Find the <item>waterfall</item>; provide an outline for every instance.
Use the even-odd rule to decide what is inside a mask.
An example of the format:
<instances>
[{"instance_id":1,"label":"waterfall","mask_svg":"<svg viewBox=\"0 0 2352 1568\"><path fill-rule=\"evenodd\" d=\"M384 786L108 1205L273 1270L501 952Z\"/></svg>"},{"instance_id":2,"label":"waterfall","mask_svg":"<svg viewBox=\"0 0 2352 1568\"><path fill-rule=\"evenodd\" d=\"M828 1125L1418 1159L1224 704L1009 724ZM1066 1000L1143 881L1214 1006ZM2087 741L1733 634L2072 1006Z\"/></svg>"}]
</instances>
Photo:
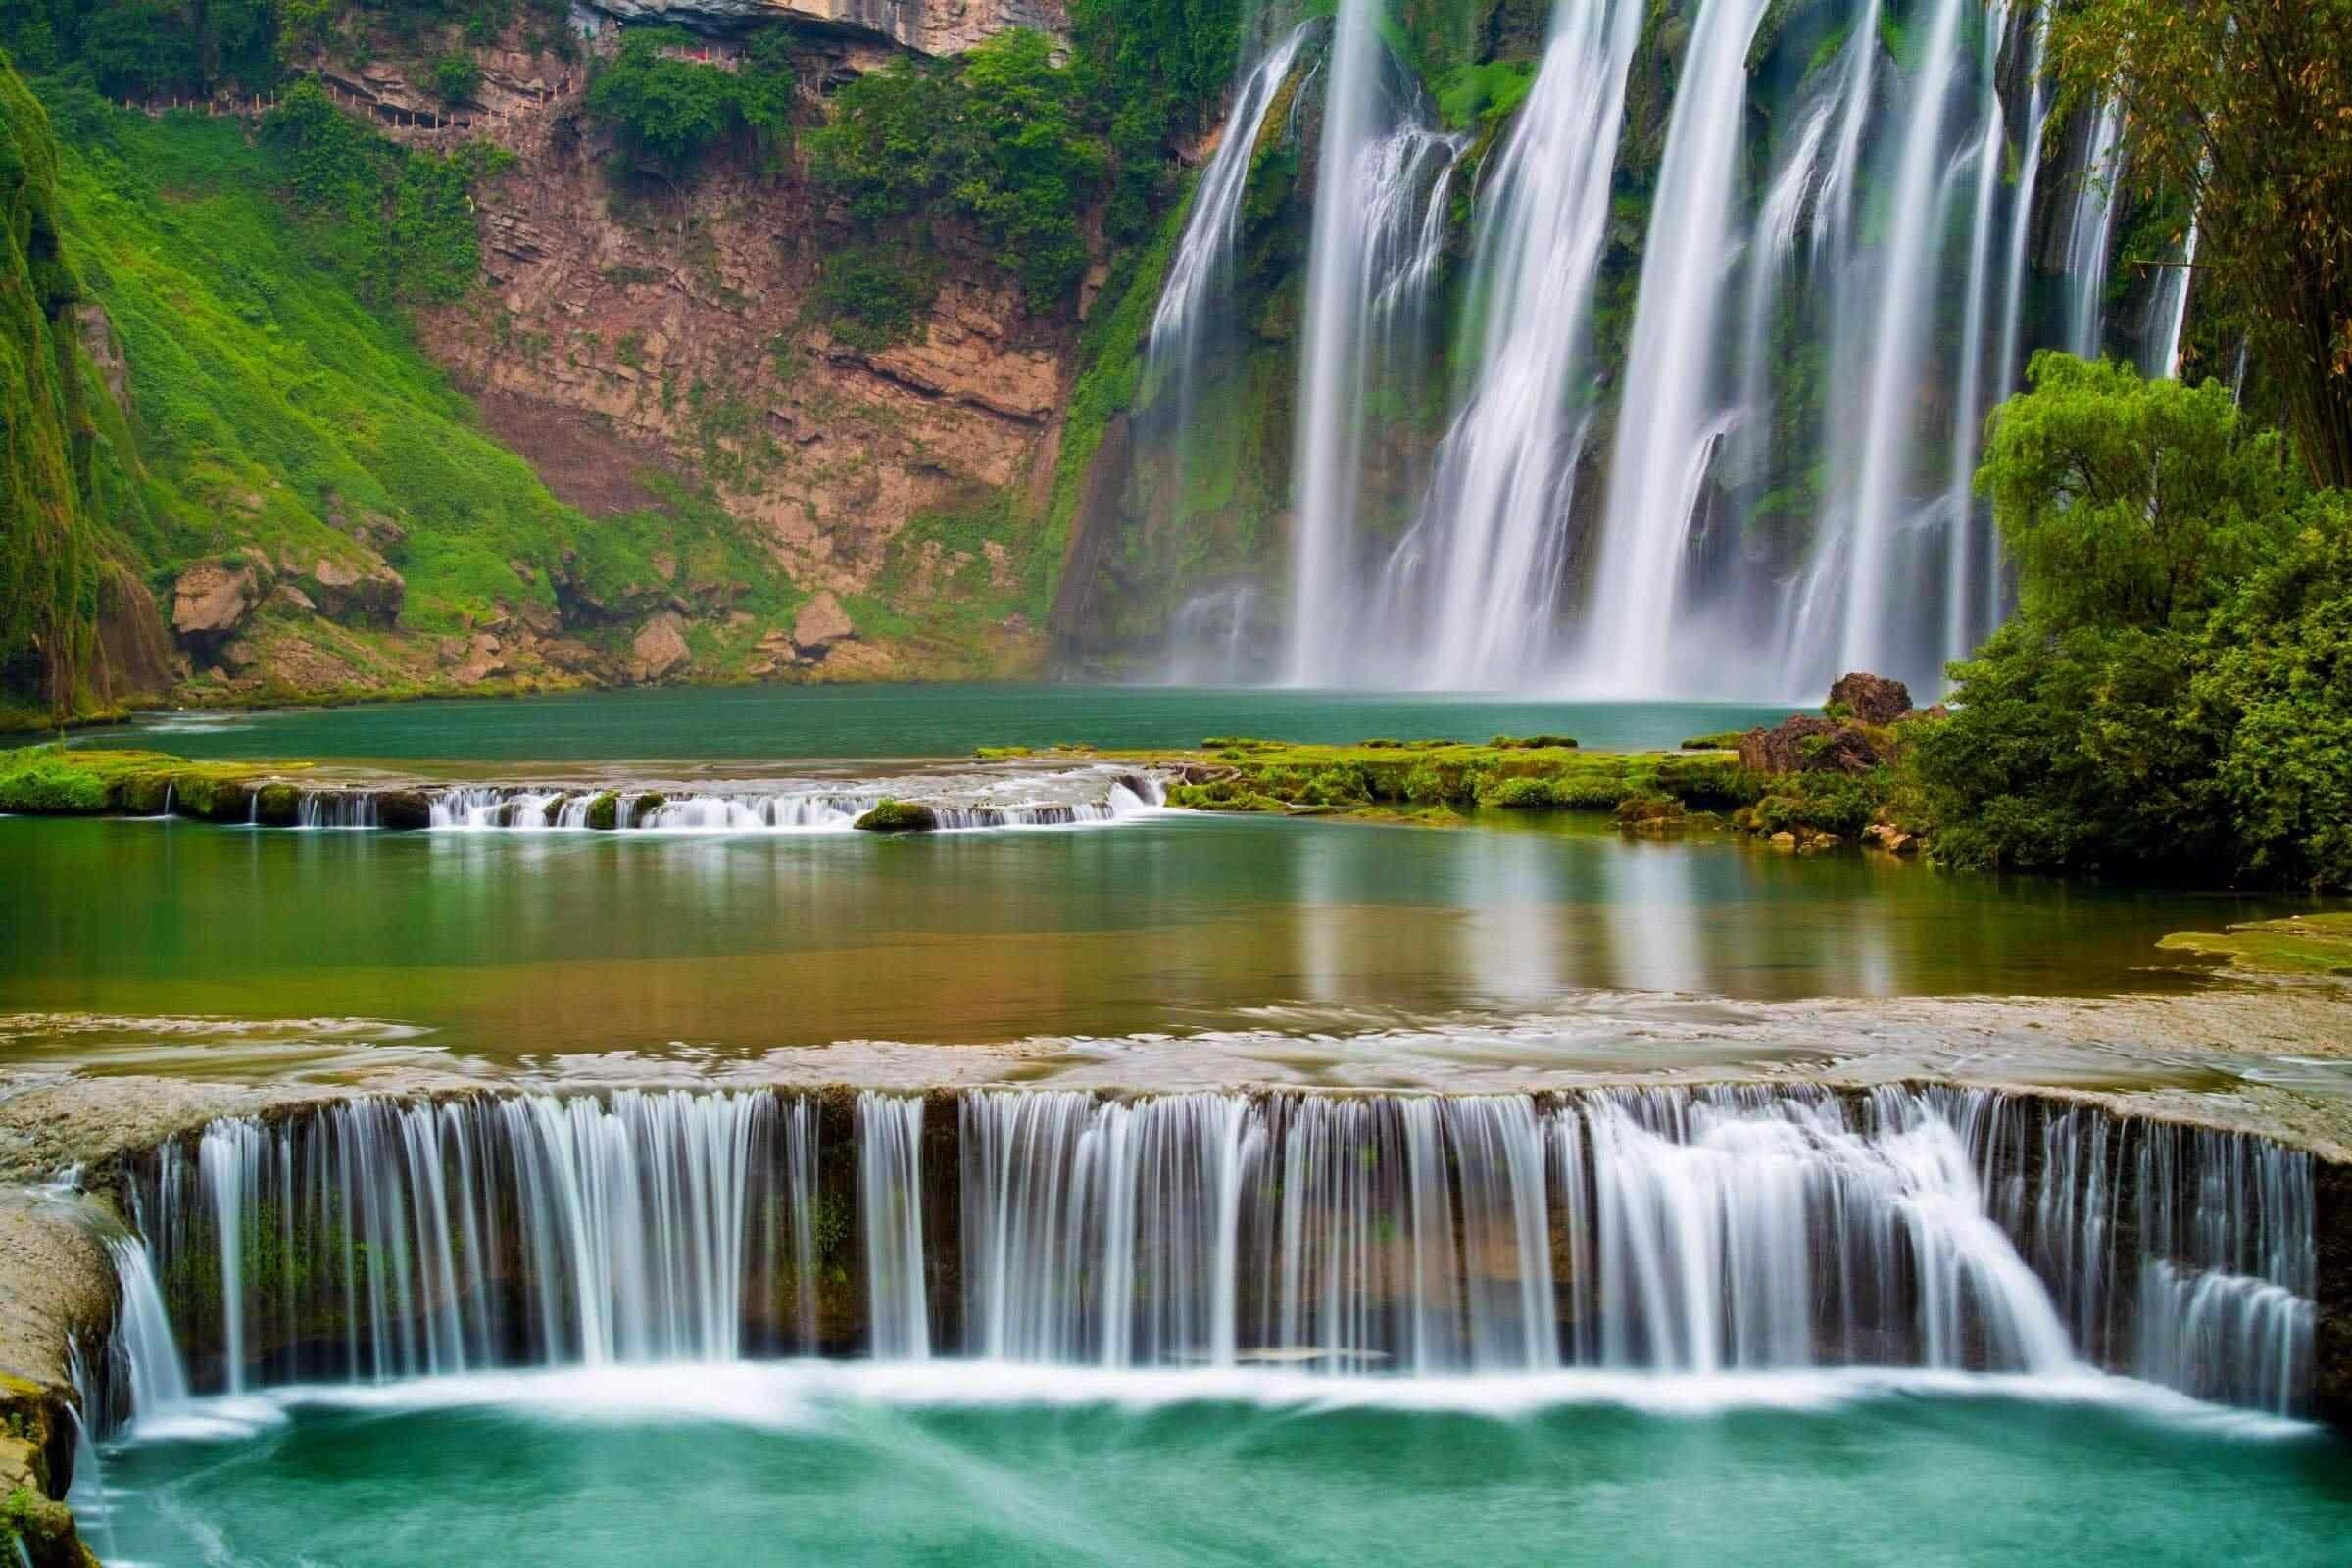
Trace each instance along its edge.
<instances>
[{"instance_id":1,"label":"waterfall","mask_svg":"<svg viewBox=\"0 0 2352 1568\"><path fill-rule=\"evenodd\" d=\"M1940 228L1933 174L1959 58L1961 0L1937 0L1928 23L1929 40L1916 78L1907 84L1911 107L1896 153L1891 238L1883 261L1864 401L1855 414L1863 423L1860 450L1839 469L1853 478L1850 498L1841 509L1850 519L1850 536L1841 545L1847 559L1844 624L1838 662L1842 668L1887 667L1902 639L1893 617L1908 609L1909 583L1899 552L1912 521L1911 461L1920 449L1915 398L1922 379L1935 295L1934 248ZM1928 682L1936 673L1913 665L1897 672Z\"/></svg>"},{"instance_id":2,"label":"waterfall","mask_svg":"<svg viewBox=\"0 0 2352 1568\"><path fill-rule=\"evenodd\" d=\"M1366 431L1375 379L1411 384L1425 297L1443 250L1445 197L1466 141L1431 130L1418 101L1394 109L1383 78L1391 64L1379 33L1382 0L1340 0L1326 88L1302 332L1298 425L1292 475L1294 497L1288 683L1307 686L1346 685L1361 673L1361 649L1350 612L1358 592Z\"/></svg>"},{"instance_id":3,"label":"waterfall","mask_svg":"<svg viewBox=\"0 0 2352 1568\"><path fill-rule=\"evenodd\" d=\"M2141 369L2148 378L2180 378L2181 352L2199 239L2199 222L2192 211L2178 265L2165 268L2150 302L2150 329L2145 333L2146 353Z\"/></svg>"},{"instance_id":4,"label":"waterfall","mask_svg":"<svg viewBox=\"0 0 2352 1568\"><path fill-rule=\"evenodd\" d=\"M1200 335L1214 304L1229 285L1249 176L1265 119L1314 27L1304 23L1276 44L1246 75L1234 103L1223 137L1196 185L1192 207L1150 329L1148 352L1152 360L1187 372L1199 354Z\"/></svg>"},{"instance_id":5,"label":"waterfall","mask_svg":"<svg viewBox=\"0 0 2352 1568\"><path fill-rule=\"evenodd\" d=\"M1937 665L1966 657L1995 622L1979 612L1988 595L1977 577L1997 570L1997 549L1986 519L1973 499L1986 348L1986 317L1992 303L1990 268L1995 224L1994 203L2002 172L2006 126L1999 94L1997 63L2009 17L2008 0L1996 0L1985 31L1980 68L1983 80L1979 117L1982 132L1973 154L1975 189L1970 211L1970 243L1960 345L1960 366L1950 438L1950 475L1942 508L1947 542L1940 588L1944 607L1943 636Z\"/></svg>"},{"instance_id":6,"label":"waterfall","mask_svg":"<svg viewBox=\"0 0 2352 1568\"><path fill-rule=\"evenodd\" d=\"M106 1241L120 1286L122 1305L113 1345L117 1367L125 1381L132 1409L144 1412L166 1410L184 1402L189 1395L186 1374L157 1281L147 1243L137 1235L110 1235Z\"/></svg>"},{"instance_id":7,"label":"waterfall","mask_svg":"<svg viewBox=\"0 0 2352 1568\"><path fill-rule=\"evenodd\" d=\"M1579 662L1581 682L1623 694L1676 689L1674 625L1682 569L1697 494L1724 429L1718 339L1740 162L1739 153L1746 97L1746 54L1768 0L1704 0L1694 22L1671 119L1642 267L1601 536Z\"/></svg>"},{"instance_id":8,"label":"waterfall","mask_svg":"<svg viewBox=\"0 0 2352 1568\"><path fill-rule=\"evenodd\" d=\"M880 1358L921 1360L929 1358L931 1339L924 1238L921 1152L924 1107L921 1098L885 1096L868 1091L858 1095L858 1107L859 1203L864 1229L871 1353Z\"/></svg>"},{"instance_id":9,"label":"waterfall","mask_svg":"<svg viewBox=\"0 0 2352 1568\"><path fill-rule=\"evenodd\" d=\"M2096 358L2100 355L2110 244L2115 210L2114 189L2121 175L2118 152L2122 127L2122 107L2116 99L2101 99L2093 114L2068 233L2065 270L2073 287L2066 347L2079 358Z\"/></svg>"},{"instance_id":10,"label":"waterfall","mask_svg":"<svg viewBox=\"0 0 2352 1568\"><path fill-rule=\"evenodd\" d=\"M1569 492L1582 443L1585 360L1594 283L1606 234L1627 74L1642 30L1642 9L1631 0L1560 0L1541 72L1487 179L1479 213L1470 294L1478 302L1477 373L1439 456L1436 479L1419 524L1397 548L1383 595L1392 631L1420 651L1402 683L1447 689L1503 687L1545 659L1562 571Z\"/></svg>"},{"instance_id":11,"label":"waterfall","mask_svg":"<svg viewBox=\"0 0 2352 1568\"><path fill-rule=\"evenodd\" d=\"M401 824L443 833L601 831L727 834L843 833L886 799L930 806L942 831L990 831L1113 823L1161 806L1165 791L1153 775L1127 767L1089 765L1050 769L1025 766L966 773L932 771L852 785L814 781L663 788L502 784L470 784L406 788L330 785L298 788L290 820L270 821L260 816L261 792L255 791L249 822L310 830L362 830L387 827L387 803L398 801L406 813Z\"/></svg>"},{"instance_id":12,"label":"waterfall","mask_svg":"<svg viewBox=\"0 0 2352 1568\"><path fill-rule=\"evenodd\" d=\"M502 1364L732 1358L749 1348L812 1347L808 1254L815 1128L810 1108L766 1094L620 1093L608 1100L539 1096L418 1103L361 1098L273 1125L234 1118L212 1123L195 1146L167 1145L133 1194L139 1224L155 1253L174 1325L218 1353L220 1387L323 1378L373 1380L458 1372ZM155 1325L133 1319L129 1353L138 1409L171 1400L171 1365L155 1349ZM782 1310L778 1275L788 1270L797 1311ZM117 1254L127 1292L135 1272Z\"/></svg>"},{"instance_id":13,"label":"waterfall","mask_svg":"<svg viewBox=\"0 0 2352 1568\"><path fill-rule=\"evenodd\" d=\"M735 1359L853 1346L890 1362L951 1354L1105 1368L1291 1365L1334 1375L1526 1375L1571 1366L1696 1376L1866 1365L2056 1376L2104 1365L2205 1397L2287 1413L2310 1390L2320 1282L2311 1158L2266 1141L1974 1090L1891 1087L1861 1094L1762 1086L1592 1090L1567 1097L1198 1093L1127 1100L1047 1091L974 1091L938 1122L921 1097L664 1092L339 1102L270 1121L223 1119L134 1168L131 1199L145 1242L114 1249L127 1304L113 1349L140 1412L183 1398L173 1335L198 1389L426 1376L515 1365Z\"/></svg>"},{"instance_id":14,"label":"waterfall","mask_svg":"<svg viewBox=\"0 0 2352 1568\"><path fill-rule=\"evenodd\" d=\"M1381 56L1379 0L1340 0L1326 79L1324 117L1307 282L1293 483L1296 513L1292 545L1290 680L1299 684L1326 684L1339 674L1328 657L1343 618L1349 582L1348 543L1360 481L1370 288L1366 236L1367 155L1375 145Z\"/></svg>"}]
</instances>

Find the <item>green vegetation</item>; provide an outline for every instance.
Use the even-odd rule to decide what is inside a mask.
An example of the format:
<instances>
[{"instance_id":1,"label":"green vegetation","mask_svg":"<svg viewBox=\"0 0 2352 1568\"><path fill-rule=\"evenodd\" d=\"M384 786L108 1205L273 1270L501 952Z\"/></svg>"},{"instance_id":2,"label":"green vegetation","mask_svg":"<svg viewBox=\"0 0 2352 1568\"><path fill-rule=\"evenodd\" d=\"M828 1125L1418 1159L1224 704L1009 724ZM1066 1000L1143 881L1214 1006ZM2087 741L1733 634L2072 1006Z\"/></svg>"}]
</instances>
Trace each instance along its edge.
<instances>
[{"instance_id":1,"label":"green vegetation","mask_svg":"<svg viewBox=\"0 0 2352 1568\"><path fill-rule=\"evenodd\" d=\"M2127 177L2150 198L2173 197L2199 215L2198 308L2240 316L2262 367L2279 385L2300 456L2314 484L2352 488L2352 0L2314 0L2251 7L2215 0L2188 0L2164 8L2162 26L2150 26L2148 0L2084 0L2052 13L2049 44L2055 69L2076 102L2110 94L2122 104L2132 130Z\"/></svg>"},{"instance_id":2,"label":"green vegetation","mask_svg":"<svg viewBox=\"0 0 2352 1568\"><path fill-rule=\"evenodd\" d=\"M2352 887L2352 506L2341 492L2305 492L2278 434L2253 428L2221 386L2142 381L2127 368L2040 354L2029 371L2033 388L1997 411L1980 478L2020 573L2020 613L1954 672L1959 683L1950 719L1916 726L1903 760L1939 858L1953 864L2062 870L2121 870L2280 886Z\"/></svg>"},{"instance_id":3,"label":"green vegetation","mask_svg":"<svg viewBox=\"0 0 2352 1568\"><path fill-rule=\"evenodd\" d=\"M1137 760L1152 765L1184 767L1189 779L1170 787L1170 805L1215 810L1293 811L1302 808L1358 812L1367 808L1446 807L1613 811L1628 799L1669 800L1685 807L1733 807L1754 800L1758 784L1731 760L1667 753L1587 753L1573 747L1376 741L1349 746L1313 746L1219 736L1195 754L1143 754Z\"/></svg>"},{"instance_id":4,"label":"green vegetation","mask_svg":"<svg viewBox=\"0 0 2352 1568\"><path fill-rule=\"evenodd\" d=\"M446 104L454 106L470 103L479 89L483 74L481 68L469 54L452 53L441 57L432 67L430 79L436 95Z\"/></svg>"},{"instance_id":5,"label":"green vegetation","mask_svg":"<svg viewBox=\"0 0 2352 1568\"><path fill-rule=\"evenodd\" d=\"M1457 66L1436 93L1441 118L1447 126L1460 130L1483 130L1515 115L1534 86L1536 62L1499 60Z\"/></svg>"},{"instance_id":6,"label":"green vegetation","mask_svg":"<svg viewBox=\"0 0 2352 1568\"><path fill-rule=\"evenodd\" d=\"M257 764L226 762L194 762L167 754L129 750L79 751L49 745L0 751L0 811L33 815L156 814L170 802L182 816L213 817L225 793L235 801L235 810L221 813L242 821L254 786L270 774L303 770L309 764Z\"/></svg>"},{"instance_id":7,"label":"green vegetation","mask_svg":"<svg viewBox=\"0 0 2352 1568\"><path fill-rule=\"evenodd\" d=\"M1736 729L1709 733L1685 739L1681 744L1682 749L1691 751L1737 750L1744 737L1745 731Z\"/></svg>"},{"instance_id":8,"label":"green vegetation","mask_svg":"<svg viewBox=\"0 0 2352 1568\"><path fill-rule=\"evenodd\" d=\"M1048 312L1070 298L1089 262L1078 215L1101 190L1107 164L1102 142L1083 125L1075 69L1054 64L1052 40L1040 33L1014 28L989 39L949 69L902 58L844 86L833 96L830 122L808 136L811 174L846 197L864 231L925 254L936 248L929 227L943 218L972 221L994 249L995 260L1020 281L1033 311Z\"/></svg>"},{"instance_id":9,"label":"green vegetation","mask_svg":"<svg viewBox=\"0 0 2352 1568\"><path fill-rule=\"evenodd\" d=\"M19 1485L0 1499L0 1552L22 1563L41 1565L87 1565L96 1568L96 1560L78 1539L72 1514L66 1503L42 1495L28 1487Z\"/></svg>"},{"instance_id":10,"label":"green vegetation","mask_svg":"<svg viewBox=\"0 0 2352 1568\"><path fill-rule=\"evenodd\" d=\"M2232 968L2267 973L2352 976L2352 913L2304 915L2230 926L2221 932L2185 932L2169 934L2157 944L2164 949L2229 956Z\"/></svg>"},{"instance_id":11,"label":"green vegetation","mask_svg":"<svg viewBox=\"0 0 2352 1568\"><path fill-rule=\"evenodd\" d=\"M674 27L628 29L615 57L593 73L586 101L589 114L612 126L636 165L673 178L687 175L712 150L728 142L761 151L788 137L796 82L785 51L788 35L773 27L753 33L735 70L678 57L697 43L688 33Z\"/></svg>"},{"instance_id":12,"label":"green vegetation","mask_svg":"<svg viewBox=\"0 0 2352 1568\"><path fill-rule=\"evenodd\" d=\"M125 406L91 397L84 462L109 522L162 592L186 563L207 558L365 565L373 547L407 579L398 628L332 627L267 605L255 612L262 635L311 638L338 670L304 694L360 686L415 693L420 682L394 634L461 635L525 609L593 606L617 624L683 591L772 618L801 598L733 517L672 481L653 484L659 505L593 522L555 501L526 463L493 441L392 313L401 299L448 297L471 285L476 265L465 188L480 160L398 153L329 109L314 88L296 87L252 146L235 121L125 115L77 90L60 89L55 107L72 148L58 164L56 220L128 361Z\"/></svg>"},{"instance_id":13,"label":"green vegetation","mask_svg":"<svg viewBox=\"0 0 2352 1568\"><path fill-rule=\"evenodd\" d=\"M460 297L474 284L480 264L469 191L476 180L506 164L508 155L484 143L445 156L401 150L337 111L315 80L295 84L264 122L264 142L277 154L293 201L315 220L308 234L361 297L374 303L446 301ZM79 98L73 111L77 123L107 121L112 112ZM225 148L207 149L224 168L241 160Z\"/></svg>"},{"instance_id":14,"label":"green vegetation","mask_svg":"<svg viewBox=\"0 0 2352 1568\"><path fill-rule=\"evenodd\" d=\"M936 298L939 280L936 263L926 256L911 257L883 245L854 244L828 252L822 263L815 299L823 306L837 337L855 347L874 351L910 339Z\"/></svg>"},{"instance_id":15,"label":"green vegetation","mask_svg":"<svg viewBox=\"0 0 2352 1568\"><path fill-rule=\"evenodd\" d=\"M1082 103L1097 107L1091 122L1105 135L1111 161L1111 190L1104 218L1104 230L1115 242L1134 242L1148 238L1174 190L1168 143L1175 132L1200 125L1214 113L1233 74L1244 10L1243 0L1072 0L1069 9L1075 51L1074 66Z\"/></svg>"},{"instance_id":16,"label":"green vegetation","mask_svg":"<svg viewBox=\"0 0 2352 1568\"><path fill-rule=\"evenodd\" d=\"M93 480L85 452L91 436L74 326L82 288L66 255L57 179L57 150L46 114L0 56L0 426L8 435L0 447L0 695L24 694L59 715L72 710L94 641L101 539L90 514Z\"/></svg>"}]
</instances>

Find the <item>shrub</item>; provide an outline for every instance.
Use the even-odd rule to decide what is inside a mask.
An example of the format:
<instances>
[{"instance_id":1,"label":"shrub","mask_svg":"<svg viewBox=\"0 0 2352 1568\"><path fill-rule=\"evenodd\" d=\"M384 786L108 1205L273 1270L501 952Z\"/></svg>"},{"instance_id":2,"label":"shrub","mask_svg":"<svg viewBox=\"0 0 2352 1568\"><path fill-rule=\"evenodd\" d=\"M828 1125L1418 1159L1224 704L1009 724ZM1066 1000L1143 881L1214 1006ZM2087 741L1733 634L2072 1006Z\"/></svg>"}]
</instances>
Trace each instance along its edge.
<instances>
[{"instance_id":1,"label":"shrub","mask_svg":"<svg viewBox=\"0 0 2352 1568\"><path fill-rule=\"evenodd\" d=\"M852 246L829 253L821 264L816 298L828 317L835 336L859 349L876 350L910 339L938 294L937 273L926 260L896 253L883 246Z\"/></svg>"},{"instance_id":2,"label":"shrub","mask_svg":"<svg viewBox=\"0 0 2352 1568\"><path fill-rule=\"evenodd\" d=\"M670 176L685 176L710 151L729 140L763 148L788 134L795 80L784 55L781 33L758 34L735 72L663 53L693 47L695 41L680 28L631 28L612 62L594 74L585 102L590 115L612 126L636 159Z\"/></svg>"},{"instance_id":3,"label":"shrub","mask_svg":"<svg viewBox=\"0 0 2352 1568\"><path fill-rule=\"evenodd\" d=\"M482 69L468 54L453 53L436 60L431 72L431 81L435 94L446 104L455 105L472 102L483 78Z\"/></svg>"}]
</instances>

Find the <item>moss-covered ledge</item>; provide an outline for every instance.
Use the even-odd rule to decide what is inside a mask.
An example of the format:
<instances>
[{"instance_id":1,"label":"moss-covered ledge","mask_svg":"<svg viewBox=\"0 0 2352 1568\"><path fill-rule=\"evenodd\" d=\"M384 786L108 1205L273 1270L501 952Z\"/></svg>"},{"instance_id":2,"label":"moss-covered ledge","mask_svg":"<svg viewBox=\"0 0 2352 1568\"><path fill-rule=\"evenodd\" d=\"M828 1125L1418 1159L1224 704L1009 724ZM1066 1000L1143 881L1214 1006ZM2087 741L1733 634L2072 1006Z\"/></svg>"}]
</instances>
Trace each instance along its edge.
<instances>
[{"instance_id":1,"label":"moss-covered ledge","mask_svg":"<svg viewBox=\"0 0 2352 1568\"><path fill-rule=\"evenodd\" d=\"M1588 752L1566 735L1496 736L1488 742L1372 739L1349 745L1313 745L1242 737L1213 737L1189 750L1099 752L1065 747L1064 754L1126 762L1170 780L1167 804L1192 809L1431 822L1457 820L1474 809L1614 812L1628 803L1669 803L1681 815L1741 807L1756 800L1761 785L1730 752ZM982 758L1027 754L1019 748L981 748ZM1656 822L1665 812L1630 812L1621 820Z\"/></svg>"}]
</instances>

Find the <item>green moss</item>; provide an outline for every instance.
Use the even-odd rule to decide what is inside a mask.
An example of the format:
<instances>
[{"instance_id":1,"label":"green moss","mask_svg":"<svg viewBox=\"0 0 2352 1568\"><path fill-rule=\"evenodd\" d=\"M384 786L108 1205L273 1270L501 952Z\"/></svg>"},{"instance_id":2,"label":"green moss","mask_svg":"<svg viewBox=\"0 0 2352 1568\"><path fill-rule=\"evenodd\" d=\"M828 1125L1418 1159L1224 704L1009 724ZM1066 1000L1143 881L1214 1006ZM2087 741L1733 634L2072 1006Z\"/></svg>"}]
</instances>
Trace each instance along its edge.
<instances>
[{"instance_id":1,"label":"green moss","mask_svg":"<svg viewBox=\"0 0 2352 1568\"><path fill-rule=\"evenodd\" d=\"M2263 973L2352 976L2352 913L2323 913L2228 926L2221 932L2183 932L2167 935L2157 944L2161 949L2228 956L2231 968Z\"/></svg>"},{"instance_id":2,"label":"green moss","mask_svg":"<svg viewBox=\"0 0 2352 1568\"><path fill-rule=\"evenodd\" d=\"M79 765L74 756L55 747L34 747L11 753L0 759L0 810L30 814L93 814L106 811L114 802L109 780L101 771Z\"/></svg>"},{"instance_id":3,"label":"green moss","mask_svg":"<svg viewBox=\"0 0 2352 1568\"><path fill-rule=\"evenodd\" d=\"M617 792L607 790L590 798L585 809L585 823L591 829L601 831L613 831L617 829L620 799Z\"/></svg>"},{"instance_id":4,"label":"green moss","mask_svg":"<svg viewBox=\"0 0 2352 1568\"><path fill-rule=\"evenodd\" d=\"M72 713L94 648L100 560L107 546L90 509L89 423L74 339L74 318L83 290L69 254L58 183L59 151L46 114L0 55L0 427L7 435L0 443L0 695L13 693L61 717Z\"/></svg>"},{"instance_id":5,"label":"green moss","mask_svg":"<svg viewBox=\"0 0 2352 1568\"><path fill-rule=\"evenodd\" d=\"M926 833L938 830L940 824L936 811L926 805L886 798L853 823L856 830L881 834Z\"/></svg>"},{"instance_id":6,"label":"green moss","mask_svg":"<svg viewBox=\"0 0 2352 1568\"><path fill-rule=\"evenodd\" d=\"M1234 737L1212 737L1200 754L1127 754L1146 765L1184 765L1208 772L1206 779L1173 787L1170 803L1207 809L1259 810L1312 808L1362 815L1397 809L1490 806L1520 809L1612 810L1628 797L1667 798L1686 808L1745 805L1757 797L1757 780L1740 770L1735 758L1654 753L1587 753L1567 747L1477 746L1442 741L1407 743L1381 739L1350 746L1306 746Z\"/></svg>"}]
</instances>

